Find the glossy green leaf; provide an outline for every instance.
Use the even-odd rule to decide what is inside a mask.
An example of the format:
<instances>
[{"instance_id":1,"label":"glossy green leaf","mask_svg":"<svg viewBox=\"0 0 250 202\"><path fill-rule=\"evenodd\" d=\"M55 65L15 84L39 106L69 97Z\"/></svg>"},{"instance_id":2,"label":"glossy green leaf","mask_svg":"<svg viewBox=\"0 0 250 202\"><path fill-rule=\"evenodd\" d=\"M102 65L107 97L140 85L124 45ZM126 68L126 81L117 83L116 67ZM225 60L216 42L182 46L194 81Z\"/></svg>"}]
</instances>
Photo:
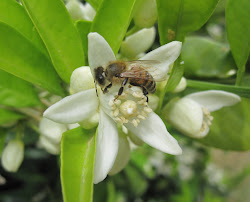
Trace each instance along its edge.
<instances>
[{"instance_id":1,"label":"glossy green leaf","mask_svg":"<svg viewBox=\"0 0 250 202\"><path fill-rule=\"evenodd\" d=\"M236 66L233 58L230 52L228 45L216 42L211 39L203 37L187 37L183 45L182 50L182 57L184 62L185 72L185 76L190 77L205 77L207 78L212 77L223 78L231 76L231 72L235 72Z\"/></svg>"},{"instance_id":2,"label":"glossy green leaf","mask_svg":"<svg viewBox=\"0 0 250 202\"><path fill-rule=\"evenodd\" d=\"M231 49L237 65L240 68L245 65L246 62L249 55L250 47L250 35L249 37L250 29L250 1L248 0L228 0L227 6L226 9L226 22L227 34Z\"/></svg>"},{"instance_id":3,"label":"glossy green leaf","mask_svg":"<svg viewBox=\"0 0 250 202\"><path fill-rule=\"evenodd\" d=\"M60 80L51 63L44 54L43 54L29 41L18 32L12 28L5 24L0 22L0 69L1 69L23 79L39 86L51 92L56 94L63 95L63 91L60 85L61 80Z\"/></svg>"},{"instance_id":4,"label":"glossy green leaf","mask_svg":"<svg viewBox=\"0 0 250 202\"><path fill-rule=\"evenodd\" d=\"M32 85L25 81L6 72L2 70L0 70L0 104L16 107L23 107L39 105L40 101L36 92Z\"/></svg>"},{"instance_id":5,"label":"glossy green leaf","mask_svg":"<svg viewBox=\"0 0 250 202\"><path fill-rule=\"evenodd\" d=\"M250 7L250 1L248 0L228 0L227 6L226 9L226 25L228 40L230 44L231 50L237 65L239 69L238 71L237 80L237 84L240 84L243 75L245 70L245 65L247 61L249 55L250 49L250 35L249 37L250 29L250 11L249 13Z\"/></svg>"},{"instance_id":6,"label":"glossy green leaf","mask_svg":"<svg viewBox=\"0 0 250 202\"><path fill-rule=\"evenodd\" d=\"M205 138L200 140L203 143L207 145L226 150L249 150L250 148L250 109L250 99L243 99L240 103L234 106L230 107L225 107L217 111L212 113L213 119L209 134Z\"/></svg>"},{"instance_id":7,"label":"glossy green leaf","mask_svg":"<svg viewBox=\"0 0 250 202\"><path fill-rule=\"evenodd\" d=\"M198 30L209 18L213 12L219 0L204 0L200 1L190 0L157 0L158 18L158 27L160 36L160 40L161 44L165 44L171 41L177 40L178 41L183 41L186 34L190 32Z\"/></svg>"},{"instance_id":8,"label":"glossy green leaf","mask_svg":"<svg viewBox=\"0 0 250 202\"><path fill-rule=\"evenodd\" d=\"M113 50L116 55L120 47L120 45L125 35L131 19L134 5L135 4L135 0L118 1L116 0L103 0L101 4L94 20L91 28L91 32L97 32L104 37L109 44Z\"/></svg>"},{"instance_id":9,"label":"glossy green leaf","mask_svg":"<svg viewBox=\"0 0 250 202\"><path fill-rule=\"evenodd\" d=\"M85 130L80 127L69 131L68 131L63 134L61 146L61 180L64 202L91 202L93 197L93 179L94 171L95 149L95 139L94 132Z\"/></svg>"},{"instance_id":10,"label":"glossy green leaf","mask_svg":"<svg viewBox=\"0 0 250 202\"><path fill-rule=\"evenodd\" d=\"M77 68L85 64L84 58L84 54L79 34L76 29L69 14L68 13L64 4L61 0L22 0L22 2L25 8L37 29L46 46L50 56L55 68L59 75L65 82L69 83L72 72Z\"/></svg>"},{"instance_id":11,"label":"glossy green leaf","mask_svg":"<svg viewBox=\"0 0 250 202\"><path fill-rule=\"evenodd\" d=\"M88 37L87 39L88 34L90 31L90 30L92 23L91 21L85 21L81 20L76 22L76 26L80 35L81 39L84 52L87 53L88 51ZM85 55L85 59L86 63L86 65L88 60L87 56L88 55Z\"/></svg>"},{"instance_id":12,"label":"glossy green leaf","mask_svg":"<svg viewBox=\"0 0 250 202\"><path fill-rule=\"evenodd\" d=\"M23 7L15 0L1 0L0 3L0 22L7 24L18 31L21 34L29 40L41 51L46 55L49 57L46 48L37 31L31 20Z\"/></svg>"},{"instance_id":13,"label":"glossy green leaf","mask_svg":"<svg viewBox=\"0 0 250 202\"><path fill-rule=\"evenodd\" d=\"M24 116L18 113L2 108L0 108L0 122L1 126L3 124L8 124L10 122L16 121L20 119L24 118Z\"/></svg>"},{"instance_id":14,"label":"glossy green leaf","mask_svg":"<svg viewBox=\"0 0 250 202\"><path fill-rule=\"evenodd\" d=\"M1 159L2 152L4 148L5 144L5 142L7 134L5 129L1 128L0 129L0 157Z\"/></svg>"}]
</instances>

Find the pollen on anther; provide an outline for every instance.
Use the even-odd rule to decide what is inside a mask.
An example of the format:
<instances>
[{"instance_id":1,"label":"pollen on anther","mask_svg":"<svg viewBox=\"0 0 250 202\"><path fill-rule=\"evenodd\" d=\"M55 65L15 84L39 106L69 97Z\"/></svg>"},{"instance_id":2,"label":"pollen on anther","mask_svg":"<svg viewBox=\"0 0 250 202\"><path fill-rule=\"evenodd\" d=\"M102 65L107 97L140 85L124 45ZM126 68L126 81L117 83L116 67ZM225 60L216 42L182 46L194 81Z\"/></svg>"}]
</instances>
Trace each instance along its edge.
<instances>
[{"instance_id":1,"label":"pollen on anther","mask_svg":"<svg viewBox=\"0 0 250 202\"><path fill-rule=\"evenodd\" d=\"M145 120L145 117L142 115L141 115L136 116L140 119Z\"/></svg>"},{"instance_id":2,"label":"pollen on anther","mask_svg":"<svg viewBox=\"0 0 250 202\"><path fill-rule=\"evenodd\" d=\"M149 113L152 112L152 109L147 107L144 107L144 111Z\"/></svg>"},{"instance_id":3,"label":"pollen on anther","mask_svg":"<svg viewBox=\"0 0 250 202\"><path fill-rule=\"evenodd\" d=\"M119 109L117 107L113 113L113 116L116 116L114 117L118 116L119 112Z\"/></svg>"},{"instance_id":4,"label":"pollen on anther","mask_svg":"<svg viewBox=\"0 0 250 202\"><path fill-rule=\"evenodd\" d=\"M134 119L133 118L132 123L136 128L138 126L138 122Z\"/></svg>"}]
</instances>

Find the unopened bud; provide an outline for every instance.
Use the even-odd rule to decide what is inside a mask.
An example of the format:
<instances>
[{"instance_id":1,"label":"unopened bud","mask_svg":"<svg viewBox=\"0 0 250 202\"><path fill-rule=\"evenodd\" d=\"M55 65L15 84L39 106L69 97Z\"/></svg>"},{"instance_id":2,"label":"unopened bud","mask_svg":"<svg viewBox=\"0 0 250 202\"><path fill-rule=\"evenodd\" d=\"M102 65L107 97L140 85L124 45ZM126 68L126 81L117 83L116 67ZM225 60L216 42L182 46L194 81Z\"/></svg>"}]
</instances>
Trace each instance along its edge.
<instances>
[{"instance_id":1,"label":"unopened bud","mask_svg":"<svg viewBox=\"0 0 250 202\"><path fill-rule=\"evenodd\" d=\"M3 151L1 161L2 159L2 165L5 170L9 172L16 172L19 168L23 160L24 156L24 145L22 141L15 139L16 140L11 140L4 149Z\"/></svg>"},{"instance_id":2,"label":"unopened bud","mask_svg":"<svg viewBox=\"0 0 250 202\"><path fill-rule=\"evenodd\" d=\"M134 22L136 26L143 28L148 28L152 27L155 23L157 19L157 11L156 0L143 0L137 9L134 16Z\"/></svg>"},{"instance_id":3,"label":"unopened bud","mask_svg":"<svg viewBox=\"0 0 250 202\"><path fill-rule=\"evenodd\" d=\"M71 76L70 83L70 93L73 94L90 89L95 88L94 80L89 67L87 66L82 66L84 67L80 67L74 70Z\"/></svg>"},{"instance_id":4,"label":"unopened bud","mask_svg":"<svg viewBox=\"0 0 250 202\"><path fill-rule=\"evenodd\" d=\"M148 29L146 28L145 28L127 37L126 37L125 41L122 42L120 51L122 56L123 56L129 59L133 59L140 54L147 51L152 45L154 41L156 32L154 27Z\"/></svg>"}]
</instances>

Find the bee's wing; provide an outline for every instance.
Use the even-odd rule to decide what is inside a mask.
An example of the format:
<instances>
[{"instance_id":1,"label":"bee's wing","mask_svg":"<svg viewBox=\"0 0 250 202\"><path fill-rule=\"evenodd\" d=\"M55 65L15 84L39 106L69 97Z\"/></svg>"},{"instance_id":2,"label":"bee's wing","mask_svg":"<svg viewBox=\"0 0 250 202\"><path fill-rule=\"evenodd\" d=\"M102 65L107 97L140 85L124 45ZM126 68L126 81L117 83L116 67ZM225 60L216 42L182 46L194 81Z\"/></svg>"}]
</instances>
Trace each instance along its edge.
<instances>
[{"instance_id":1,"label":"bee's wing","mask_svg":"<svg viewBox=\"0 0 250 202\"><path fill-rule=\"evenodd\" d=\"M147 71L151 74L155 81L159 82L160 81L166 80L168 78L163 77L162 71L160 70L159 66L163 64L162 63L156 60L136 60L134 61L126 61L126 62L128 66L128 71L123 73L122 74L123 77L136 78L138 78L138 73L134 71L130 71L132 67L140 67Z\"/></svg>"}]
</instances>

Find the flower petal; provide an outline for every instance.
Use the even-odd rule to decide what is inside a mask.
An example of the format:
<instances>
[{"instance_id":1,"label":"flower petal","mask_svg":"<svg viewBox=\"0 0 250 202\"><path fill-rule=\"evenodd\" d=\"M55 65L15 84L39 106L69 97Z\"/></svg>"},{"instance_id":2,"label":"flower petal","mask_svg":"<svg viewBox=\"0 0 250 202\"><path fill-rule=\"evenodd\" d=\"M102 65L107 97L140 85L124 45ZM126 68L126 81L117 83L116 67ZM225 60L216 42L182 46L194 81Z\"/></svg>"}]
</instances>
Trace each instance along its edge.
<instances>
[{"instance_id":1,"label":"flower petal","mask_svg":"<svg viewBox=\"0 0 250 202\"><path fill-rule=\"evenodd\" d=\"M95 32L93 33L89 33L88 36L88 55L89 65L93 76L94 78L94 69L101 66L104 67L110 62L116 60L115 56L111 48L105 39L99 34Z\"/></svg>"},{"instance_id":2,"label":"flower petal","mask_svg":"<svg viewBox=\"0 0 250 202\"><path fill-rule=\"evenodd\" d=\"M230 106L235 104L241 101L240 97L239 96L235 94L217 90L208 90L210 91L205 91L194 93L186 96L184 97L189 98L195 101L206 108L207 109L211 112L218 110L223 107L226 106Z\"/></svg>"},{"instance_id":3,"label":"flower petal","mask_svg":"<svg viewBox=\"0 0 250 202\"><path fill-rule=\"evenodd\" d=\"M182 151L178 143L168 132L163 122L159 116L153 112L151 112L148 117L144 120L141 121L137 127L135 127L131 124L125 124L126 127L132 132L145 142L151 146L163 152L175 155L178 155L182 153Z\"/></svg>"},{"instance_id":4,"label":"flower petal","mask_svg":"<svg viewBox=\"0 0 250 202\"><path fill-rule=\"evenodd\" d=\"M44 117L45 117L55 122L68 124L80 122L88 118L96 112L98 105L98 100L96 94L95 89L88 89L90 90L83 91L66 97L53 105L47 109L44 113Z\"/></svg>"},{"instance_id":5,"label":"flower petal","mask_svg":"<svg viewBox=\"0 0 250 202\"><path fill-rule=\"evenodd\" d=\"M105 179L107 175L111 169L115 161L118 151L118 133L115 122L107 115L105 113L101 108L100 110L100 120L98 128L97 140L96 145L96 155L95 159L94 176L94 183L96 184Z\"/></svg>"},{"instance_id":6,"label":"flower petal","mask_svg":"<svg viewBox=\"0 0 250 202\"><path fill-rule=\"evenodd\" d=\"M158 68L160 73L157 73L157 77L158 78L154 77L157 81L161 81L166 79L168 75L167 74L169 69L169 65L173 63L179 56L181 51L182 43L178 41L173 41L154 50L148 53L139 60L155 60L161 62L160 66L158 63L157 68Z\"/></svg>"},{"instance_id":7,"label":"flower petal","mask_svg":"<svg viewBox=\"0 0 250 202\"><path fill-rule=\"evenodd\" d=\"M109 173L109 175L114 175L121 171L127 164L130 158L130 148L129 143L126 137L119 136L119 147L117 156L113 166Z\"/></svg>"}]
</instances>

